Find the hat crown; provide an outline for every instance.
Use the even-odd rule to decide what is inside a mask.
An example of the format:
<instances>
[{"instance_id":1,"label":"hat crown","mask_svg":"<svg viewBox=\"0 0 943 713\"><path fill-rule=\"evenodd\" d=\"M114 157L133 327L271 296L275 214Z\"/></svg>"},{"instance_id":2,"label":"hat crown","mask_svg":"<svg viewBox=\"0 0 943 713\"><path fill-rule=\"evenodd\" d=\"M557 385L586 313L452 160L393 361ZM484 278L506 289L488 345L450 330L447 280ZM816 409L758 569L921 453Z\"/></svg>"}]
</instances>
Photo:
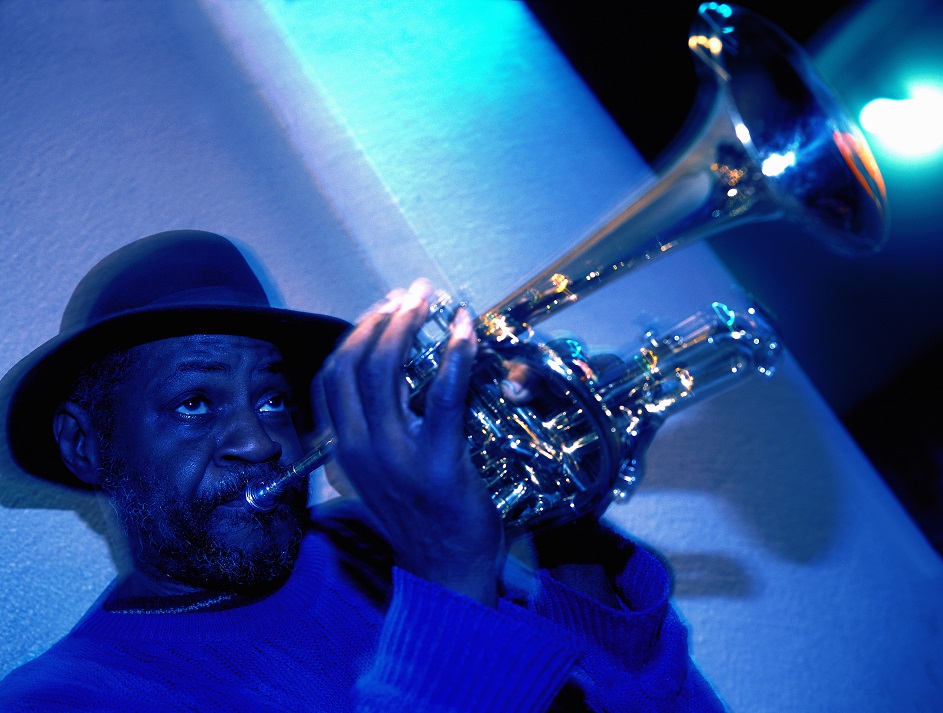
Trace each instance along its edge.
<instances>
[{"instance_id":1,"label":"hat crown","mask_svg":"<svg viewBox=\"0 0 943 713\"><path fill-rule=\"evenodd\" d=\"M102 260L78 284L64 312L60 328L60 334L81 329L122 314L158 307L201 305L269 307L270 303L259 280L240 251L226 238L209 232L189 230L159 233L126 245Z\"/></svg>"}]
</instances>

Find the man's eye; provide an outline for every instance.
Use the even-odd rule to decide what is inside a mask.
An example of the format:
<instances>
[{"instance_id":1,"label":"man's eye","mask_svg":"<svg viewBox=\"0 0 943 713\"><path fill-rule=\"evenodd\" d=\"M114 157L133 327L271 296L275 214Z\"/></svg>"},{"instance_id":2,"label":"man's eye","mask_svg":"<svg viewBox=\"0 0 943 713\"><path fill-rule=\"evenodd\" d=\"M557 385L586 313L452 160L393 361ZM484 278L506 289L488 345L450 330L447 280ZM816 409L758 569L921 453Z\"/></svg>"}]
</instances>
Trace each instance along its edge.
<instances>
[{"instance_id":1,"label":"man's eye","mask_svg":"<svg viewBox=\"0 0 943 713\"><path fill-rule=\"evenodd\" d=\"M282 393L277 393L271 395L264 400L260 407L260 412L271 413L279 413L287 411L289 407L287 396Z\"/></svg>"},{"instance_id":2,"label":"man's eye","mask_svg":"<svg viewBox=\"0 0 943 713\"><path fill-rule=\"evenodd\" d=\"M189 416L201 415L205 415L209 413L209 406L207 400L201 396L194 396L188 398L177 405L174 409L176 413Z\"/></svg>"}]
</instances>

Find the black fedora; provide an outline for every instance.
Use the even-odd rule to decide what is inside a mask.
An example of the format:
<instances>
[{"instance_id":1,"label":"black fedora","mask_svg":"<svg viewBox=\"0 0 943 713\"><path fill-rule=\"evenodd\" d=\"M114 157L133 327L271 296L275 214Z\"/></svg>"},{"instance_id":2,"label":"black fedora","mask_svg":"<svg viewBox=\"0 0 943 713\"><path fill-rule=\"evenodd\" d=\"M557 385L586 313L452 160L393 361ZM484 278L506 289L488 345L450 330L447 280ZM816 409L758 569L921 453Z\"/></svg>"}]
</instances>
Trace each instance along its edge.
<instances>
[{"instance_id":1,"label":"black fedora","mask_svg":"<svg viewBox=\"0 0 943 713\"><path fill-rule=\"evenodd\" d=\"M77 487L84 487L62 464L52 432L52 415L84 367L116 350L175 336L195 334L229 334L253 337L274 343L282 351L292 379L306 396L307 385L343 333L351 326L345 321L332 317L272 307L260 281L234 243L217 234L192 229L158 233L126 245L100 261L78 284L65 310L58 335L23 358L0 380L0 409L7 453L17 466L28 473ZM303 408L302 427L310 425L310 411Z\"/></svg>"}]
</instances>

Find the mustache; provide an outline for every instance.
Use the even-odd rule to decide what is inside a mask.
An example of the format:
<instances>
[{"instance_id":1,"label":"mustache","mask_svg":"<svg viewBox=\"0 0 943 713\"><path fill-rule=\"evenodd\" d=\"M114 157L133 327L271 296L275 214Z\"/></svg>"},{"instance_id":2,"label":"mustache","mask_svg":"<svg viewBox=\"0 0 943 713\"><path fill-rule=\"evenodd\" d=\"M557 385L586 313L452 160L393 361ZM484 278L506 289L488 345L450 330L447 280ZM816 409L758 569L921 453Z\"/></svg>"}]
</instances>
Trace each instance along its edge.
<instances>
[{"instance_id":1,"label":"mustache","mask_svg":"<svg viewBox=\"0 0 943 713\"><path fill-rule=\"evenodd\" d=\"M260 478L268 478L277 475L283 468L276 462L269 461L261 463L249 463L235 464L222 474L214 484L211 492L200 498L198 502L201 507L211 509L235 500L243 495L248 484Z\"/></svg>"}]
</instances>

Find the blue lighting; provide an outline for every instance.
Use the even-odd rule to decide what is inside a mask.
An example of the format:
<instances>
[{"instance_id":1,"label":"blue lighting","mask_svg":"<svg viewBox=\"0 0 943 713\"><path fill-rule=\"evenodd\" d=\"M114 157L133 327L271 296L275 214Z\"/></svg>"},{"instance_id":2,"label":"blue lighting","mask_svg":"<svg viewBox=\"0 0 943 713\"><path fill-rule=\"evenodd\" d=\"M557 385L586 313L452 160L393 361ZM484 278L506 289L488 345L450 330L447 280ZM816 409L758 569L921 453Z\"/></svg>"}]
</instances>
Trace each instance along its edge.
<instances>
[{"instance_id":1,"label":"blue lighting","mask_svg":"<svg viewBox=\"0 0 943 713\"><path fill-rule=\"evenodd\" d=\"M564 343L567 347L569 351L569 357L572 359L584 359L583 346L577 341L573 339L566 339Z\"/></svg>"},{"instance_id":2,"label":"blue lighting","mask_svg":"<svg viewBox=\"0 0 943 713\"><path fill-rule=\"evenodd\" d=\"M406 4L376 2L377 13L357 13L340 3L301 3L288 0L262 0L266 13L279 30L285 45L313 84L343 107L343 121L372 156L384 156L389 150L387 136L396 135L429 152L481 151L481 142L489 143L486 114L496 101L508 106L531 97L510 94L517 88L495 73L496 62L490 57L517 57L533 33L524 4L504 2L462 2L433 4L428 12L418 13ZM398 155L378 170L405 170L410 163ZM451 132L447 145L439 146L430 137L439 137L444 132ZM386 111L388 105L396 105L397 112ZM468 117L465 124L455 117Z\"/></svg>"},{"instance_id":3,"label":"blue lighting","mask_svg":"<svg viewBox=\"0 0 943 713\"><path fill-rule=\"evenodd\" d=\"M724 323L726 327L730 328L734 325L736 318L736 313L725 304L720 302L712 302L712 308L717 315Z\"/></svg>"}]
</instances>

